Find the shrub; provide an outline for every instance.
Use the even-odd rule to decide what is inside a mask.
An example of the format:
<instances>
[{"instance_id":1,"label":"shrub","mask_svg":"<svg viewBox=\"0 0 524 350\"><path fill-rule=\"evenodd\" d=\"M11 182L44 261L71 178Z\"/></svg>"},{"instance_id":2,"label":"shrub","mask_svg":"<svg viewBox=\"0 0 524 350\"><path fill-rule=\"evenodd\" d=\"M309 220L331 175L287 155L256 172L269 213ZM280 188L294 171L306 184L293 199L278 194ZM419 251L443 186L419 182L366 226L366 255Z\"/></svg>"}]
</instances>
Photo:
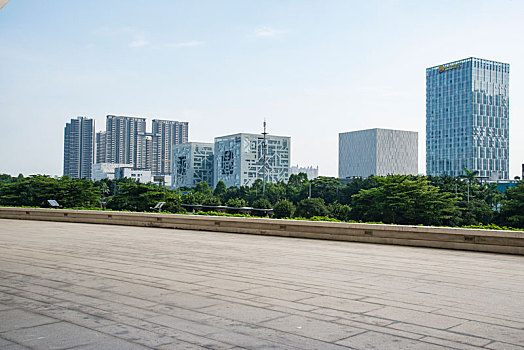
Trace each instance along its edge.
<instances>
[{"instance_id":1,"label":"shrub","mask_svg":"<svg viewBox=\"0 0 524 350\"><path fill-rule=\"evenodd\" d=\"M283 199L277 202L274 207L274 216L277 218L284 218L288 217L288 218L292 217L296 209L292 202L289 201L289 200Z\"/></svg>"},{"instance_id":2,"label":"shrub","mask_svg":"<svg viewBox=\"0 0 524 350\"><path fill-rule=\"evenodd\" d=\"M264 198L260 198L256 200L255 200L252 205L253 208L264 209L270 209L272 208L271 204L268 199Z\"/></svg>"},{"instance_id":3,"label":"shrub","mask_svg":"<svg viewBox=\"0 0 524 350\"><path fill-rule=\"evenodd\" d=\"M239 198L231 198L226 202L226 206L231 207L246 207L247 205L247 204L246 200Z\"/></svg>"},{"instance_id":4,"label":"shrub","mask_svg":"<svg viewBox=\"0 0 524 350\"><path fill-rule=\"evenodd\" d=\"M325 204L323 198L308 198L303 200L298 203L296 211L296 215L301 217L310 218L314 216L327 216L329 213L328 209Z\"/></svg>"}]
</instances>

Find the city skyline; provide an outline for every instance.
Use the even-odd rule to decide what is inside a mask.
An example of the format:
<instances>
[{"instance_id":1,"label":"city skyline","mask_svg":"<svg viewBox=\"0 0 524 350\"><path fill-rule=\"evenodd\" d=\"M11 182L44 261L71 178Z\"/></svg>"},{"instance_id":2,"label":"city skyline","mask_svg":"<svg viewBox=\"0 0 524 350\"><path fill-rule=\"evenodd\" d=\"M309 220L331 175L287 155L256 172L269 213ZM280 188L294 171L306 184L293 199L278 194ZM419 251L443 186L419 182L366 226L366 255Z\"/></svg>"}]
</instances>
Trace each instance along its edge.
<instances>
[{"instance_id":1,"label":"city skyline","mask_svg":"<svg viewBox=\"0 0 524 350\"><path fill-rule=\"evenodd\" d=\"M270 134L288 135L293 138L291 164L318 164L321 175L337 176L337 135L341 132L373 128L414 130L419 133L419 172L425 173L425 68L467 57L478 57L511 64L510 115L510 178L521 174L521 165L524 161L524 138L518 136L524 128L524 101L518 97L524 95L524 51L517 44L524 27L520 20L524 14L524 4L505 1L494 7L490 1L445 2L440 7L411 1L357 4L343 1L317 2L271 2L247 4L237 1L226 1L220 4L158 1L154 5L131 1L75 3L60 0L47 5L37 1L7 3L0 13L1 46L0 73L4 78L0 83L0 129L9 130L0 141L1 172L15 175L41 173L61 176L63 146L61 136L64 122L81 115L93 118L100 132L106 114L138 116L153 119L188 121L193 127L188 141L211 142L214 136L239 132L260 133L262 120L267 118ZM442 16L431 15L441 8L454 8Z\"/></svg>"}]
</instances>

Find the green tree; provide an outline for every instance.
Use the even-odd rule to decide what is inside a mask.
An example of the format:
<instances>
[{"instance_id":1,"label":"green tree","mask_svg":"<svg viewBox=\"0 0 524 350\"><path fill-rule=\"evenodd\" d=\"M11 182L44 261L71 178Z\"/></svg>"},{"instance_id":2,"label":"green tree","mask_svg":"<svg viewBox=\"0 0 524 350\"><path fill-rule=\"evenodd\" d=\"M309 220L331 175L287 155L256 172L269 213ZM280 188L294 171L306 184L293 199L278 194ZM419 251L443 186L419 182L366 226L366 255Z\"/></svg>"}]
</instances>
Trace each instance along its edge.
<instances>
[{"instance_id":1,"label":"green tree","mask_svg":"<svg viewBox=\"0 0 524 350\"><path fill-rule=\"evenodd\" d=\"M252 205L253 208L262 209L270 209L272 208L271 204L269 200L265 198L260 198L256 200L255 200Z\"/></svg>"},{"instance_id":2,"label":"green tree","mask_svg":"<svg viewBox=\"0 0 524 350\"><path fill-rule=\"evenodd\" d=\"M231 198L226 202L226 206L231 207L245 207L247 206L247 202L243 199L239 198Z\"/></svg>"},{"instance_id":3,"label":"green tree","mask_svg":"<svg viewBox=\"0 0 524 350\"><path fill-rule=\"evenodd\" d=\"M296 216L300 217L309 218L316 216L327 216L329 213L328 209L325 204L324 200L321 198L307 198L302 200L297 204L296 211Z\"/></svg>"},{"instance_id":4,"label":"green tree","mask_svg":"<svg viewBox=\"0 0 524 350\"><path fill-rule=\"evenodd\" d=\"M518 228L524 228L524 183L519 183L516 187L508 188L505 192L504 198L501 203L499 219L502 225Z\"/></svg>"},{"instance_id":5,"label":"green tree","mask_svg":"<svg viewBox=\"0 0 524 350\"><path fill-rule=\"evenodd\" d=\"M426 178L399 175L377 178L380 186L367 190L362 190L357 194L353 196L353 203L351 215L353 219L368 221L379 221L388 223L409 224L440 225L452 225L458 213L455 197L449 193L441 193L437 187L431 185Z\"/></svg>"},{"instance_id":6,"label":"green tree","mask_svg":"<svg viewBox=\"0 0 524 350\"><path fill-rule=\"evenodd\" d=\"M291 201L284 199L278 201L277 202L274 206L273 212L274 211L275 218L288 218L292 217L294 213L296 208L295 207Z\"/></svg>"},{"instance_id":7,"label":"green tree","mask_svg":"<svg viewBox=\"0 0 524 350\"><path fill-rule=\"evenodd\" d=\"M214 196L221 198L226 192L226 186L225 184L221 179L217 184L214 190Z\"/></svg>"},{"instance_id":8,"label":"green tree","mask_svg":"<svg viewBox=\"0 0 524 350\"><path fill-rule=\"evenodd\" d=\"M321 198L327 203L331 203L335 202L338 198L341 186L340 179L328 177L320 176L311 181L311 198Z\"/></svg>"},{"instance_id":9,"label":"green tree","mask_svg":"<svg viewBox=\"0 0 524 350\"><path fill-rule=\"evenodd\" d=\"M221 204L221 199L215 196L210 196L205 198L204 198L202 202L203 205L214 206L220 206Z\"/></svg>"},{"instance_id":10,"label":"green tree","mask_svg":"<svg viewBox=\"0 0 524 350\"><path fill-rule=\"evenodd\" d=\"M351 210L350 206L348 205L341 204L337 202L328 205L328 209L330 213L330 216L334 218L342 221L346 221L350 220Z\"/></svg>"},{"instance_id":11,"label":"green tree","mask_svg":"<svg viewBox=\"0 0 524 350\"><path fill-rule=\"evenodd\" d=\"M194 192L196 192L200 193L204 196L208 196L212 195L212 192L209 186L206 181L202 181L197 184L194 190Z\"/></svg>"}]
</instances>

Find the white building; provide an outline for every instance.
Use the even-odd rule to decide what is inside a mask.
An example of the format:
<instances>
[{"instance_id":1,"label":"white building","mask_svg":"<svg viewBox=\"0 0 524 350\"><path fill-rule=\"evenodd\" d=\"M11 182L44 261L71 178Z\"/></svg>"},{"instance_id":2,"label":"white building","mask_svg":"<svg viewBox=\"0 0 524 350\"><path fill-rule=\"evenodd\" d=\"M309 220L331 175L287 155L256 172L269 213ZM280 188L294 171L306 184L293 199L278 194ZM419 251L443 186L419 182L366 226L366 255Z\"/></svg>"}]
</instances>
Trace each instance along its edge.
<instances>
[{"instance_id":1,"label":"white building","mask_svg":"<svg viewBox=\"0 0 524 350\"><path fill-rule=\"evenodd\" d=\"M214 151L214 187L219 181L223 181L227 187L236 186L248 186L253 184L256 179L264 179L268 182L288 181L290 172L290 137L267 135L266 140L265 166L264 163L264 137L260 134L239 133L215 138Z\"/></svg>"},{"instance_id":2,"label":"white building","mask_svg":"<svg viewBox=\"0 0 524 350\"><path fill-rule=\"evenodd\" d=\"M172 174L173 182L172 186L175 188L188 187L188 188L196 186L200 182L205 181L211 186L213 186L213 155L214 143L190 142L174 145L173 151L172 164Z\"/></svg>"},{"instance_id":3,"label":"white building","mask_svg":"<svg viewBox=\"0 0 524 350\"><path fill-rule=\"evenodd\" d=\"M113 179L115 178L115 168L132 168L132 164L127 164L105 163L95 163L92 167L92 181L98 181L104 179L104 178Z\"/></svg>"},{"instance_id":4,"label":"white building","mask_svg":"<svg viewBox=\"0 0 524 350\"><path fill-rule=\"evenodd\" d=\"M416 175L418 171L418 132L384 129L371 129L342 133L339 134L339 178L354 177L367 177L371 175L380 176L410 174Z\"/></svg>"},{"instance_id":5,"label":"white building","mask_svg":"<svg viewBox=\"0 0 524 350\"><path fill-rule=\"evenodd\" d=\"M115 179L119 179L128 178L136 180L140 183L150 183L153 179L151 170L139 170L127 167L120 167L115 169L114 176Z\"/></svg>"},{"instance_id":6,"label":"white building","mask_svg":"<svg viewBox=\"0 0 524 350\"><path fill-rule=\"evenodd\" d=\"M319 176L319 169L318 165L315 169L313 166L302 167L298 167L300 166L298 165L294 166L291 166L290 171L292 176L294 174L296 175L300 173L304 173L306 174L308 179L313 179Z\"/></svg>"}]
</instances>

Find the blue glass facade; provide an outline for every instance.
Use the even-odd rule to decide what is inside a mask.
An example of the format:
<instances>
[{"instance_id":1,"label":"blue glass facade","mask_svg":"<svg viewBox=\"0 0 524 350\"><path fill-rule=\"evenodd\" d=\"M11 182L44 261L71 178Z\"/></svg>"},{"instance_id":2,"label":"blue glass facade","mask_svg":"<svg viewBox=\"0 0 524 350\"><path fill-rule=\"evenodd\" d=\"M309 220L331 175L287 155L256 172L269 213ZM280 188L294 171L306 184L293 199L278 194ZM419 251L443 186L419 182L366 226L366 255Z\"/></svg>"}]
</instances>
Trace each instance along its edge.
<instances>
[{"instance_id":1,"label":"blue glass facade","mask_svg":"<svg viewBox=\"0 0 524 350\"><path fill-rule=\"evenodd\" d=\"M499 179L508 179L509 159L509 64L474 58L469 58L426 69L426 173L435 176L446 174L456 176L463 174L463 168L480 171L478 176Z\"/></svg>"}]
</instances>

